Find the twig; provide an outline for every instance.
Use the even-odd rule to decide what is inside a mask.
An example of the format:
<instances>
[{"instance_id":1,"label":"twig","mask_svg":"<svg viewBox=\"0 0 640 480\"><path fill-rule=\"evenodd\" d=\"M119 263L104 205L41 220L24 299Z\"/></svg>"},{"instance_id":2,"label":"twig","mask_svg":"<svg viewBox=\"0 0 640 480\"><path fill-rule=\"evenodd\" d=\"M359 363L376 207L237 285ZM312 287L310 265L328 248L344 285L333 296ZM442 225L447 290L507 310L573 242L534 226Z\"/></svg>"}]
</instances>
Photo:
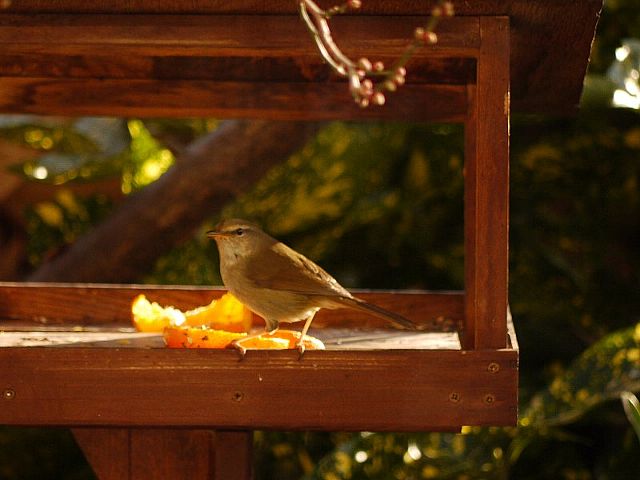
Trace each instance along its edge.
<instances>
[{"instance_id":1,"label":"twig","mask_svg":"<svg viewBox=\"0 0 640 480\"><path fill-rule=\"evenodd\" d=\"M373 63L368 59L363 57L356 62L344 55L332 38L329 22L334 15L361 8L361 0L348 0L344 3L325 10L321 9L313 0L299 0L300 15L312 35L322 57L339 75L348 78L349 90L356 103L362 107L366 107L371 104L382 105L386 102L384 91L392 92L405 83L406 73L405 65L414 54L416 50L426 44L434 45L438 40L435 29L441 17L454 15L453 3L446 0L439 0L431 11L431 15L425 25L415 29L413 39L407 46L400 56L388 70L381 61L377 61Z\"/></svg>"}]
</instances>

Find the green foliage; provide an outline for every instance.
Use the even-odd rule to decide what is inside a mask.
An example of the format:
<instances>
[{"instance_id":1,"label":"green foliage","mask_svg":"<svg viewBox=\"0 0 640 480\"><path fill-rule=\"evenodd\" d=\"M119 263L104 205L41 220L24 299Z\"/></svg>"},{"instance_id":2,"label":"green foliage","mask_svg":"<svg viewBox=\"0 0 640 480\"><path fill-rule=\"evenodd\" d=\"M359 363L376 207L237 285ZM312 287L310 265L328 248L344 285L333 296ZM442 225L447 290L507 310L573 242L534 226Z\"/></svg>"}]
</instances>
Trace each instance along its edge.
<instances>
[{"instance_id":1,"label":"green foliage","mask_svg":"<svg viewBox=\"0 0 640 480\"><path fill-rule=\"evenodd\" d=\"M567 370L556 376L547 389L533 397L529 405L521 415L520 423L525 425L536 424L547 426L560 426L574 422L587 413L596 406L613 399L617 399L623 392L640 390L640 323L634 327L612 333L590 347L575 360Z\"/></svg>"},{"instance_id":2,"label":"green foliage","mask_svg":"<svg viewBox=\"0 0 640 480\"><path fill-rule=\"evenodd\" d=\"M613 408L618 404L612 401L628 390L640 390L640 323L634 327L613 333L593 345L577 358L567 370L561 373L543 390L535 395L521 414L518 428L493 428L465 427L462 434L435 433L413 434L357 434L339 444L332 453L320 461L310 479L399 479L436 478L440 479L565 478L594 478L594 471L600 472L598 478L632 478L632 472L640 471L640 457L637 444L629 442L630 427L619 427L609 417L621 414ZM588 436L589 429L598 430L600 437ZM532 472L531 464L540 458L544 459ZM638 421L637 398L633 418Z\"/></svg>"},{"instance_id":3,"label":"green foliage","mask_svg":"<svg viewBox=\"0 0 640 480\"><path fill-rule=\"evenodd\" d=\"M0 137L22 144L41 154L33 158L17 162L12 168L13 172L32 181L63 185L53 199L36 202L25 211L25 223L30 234L27 248L29 263L35 267L64 248L111 213L115 198L99 193L79 197L67 186L75 182L92 182L111 177L120 182L123 194L127 194L144 187L161 176L174 162L173 153L151 133L150 129L161 137L174 139L174 143L186 142L217 127L217 122L209 120L130 120L103 118L62 119L22 115L0 116ZM218 276L206 277L199 283L214 283ZM191 265L183 258L179 265Z\"/></svg>"},{"instance_id":4,"label":"green foliage","mask_svg":"<svg viewBox=\"0 0 640 480\"><path fill-rule=\"evenodd\" d=\"M640 311L640 298L632 292L640 291L640 252L636 246L640 234L640 165L637 160L640 149L640 117L633 112L617 110L595 114L584 113L577 120L515 123L512 154L510 303L519 333L524 368L530 373L523 378L524 389L539 388L549 377L556 365L568 362L586 347L608 332L635 323Z\"/></svg>"},{"instance_id":5,"label":"green foliage","mask_svg":"<svg viewBox=\"0 0 640 480\"><path fill-rule=\"evenodd\" d=\"M54 199L36 203L25 212L25 218L30 235L27 244L28 257L29 263L33 266L39 265L55 254L66 245L73 243L77 238L90 229L108 215L112 209L112 201L104 195L97 194L81 200L68 189L62 188L56 194Z\"/></svg>"},{"instance_id":6,"label":"green foliage","mask_svg":"<svg viewBox=\"0 0 640 480\"><path fill-rule=\"evenodd\" d=\"M427 126L391 124L371 124L365 125L334 123L323 130L317 138L283 164L271 170L256 186L223 211L221 217L242 217L257 220L266 230L322 264L346 286L440 288L461 288L463 283L462 204L462 129L458 126L445 125ZM217 268L210 251L216 249L201 235L184 247L191 259L200 265L193 276L185 277L185 283L199 283L216 277ZM177 279L184 268L176 261L182 253L174 252L160 261L150 278L161 283ZM370 262L369 258L377 258L379 262Z\"/></svg>"},{"instance_id":7,"label":"green foliage","mask_svg":"<svg viewBox=\"0 0 640 480\"><path fill-rule=\"evenodd\" d=\"M603 73L607 69L614 59L614 52L616 48L620 46L621 40L627 38L640 38L640 10L638 6L637 0L606 0L604 3L604 10L599 22L595 41L592 50L590 61L590 71L593 73Z\"/></svg>"},{"instance_id":8,"label":"green foliage","mask_svg":"<svg viewBox=\"0 0 640 480\"><path fill-rule=\"evenodd\" d=\"M32 116L17 115L0 118L0 136L15 141L19 141L42 154L34 159L30 159L15 167L14 171L24 175L29 179L48 183L61 184L71 180L94 180L100 177L115 175L120 173L129 143L129 137L123 120L118 119L85 117L77 119L46 119Z\"/></svg>"}]
</instances>

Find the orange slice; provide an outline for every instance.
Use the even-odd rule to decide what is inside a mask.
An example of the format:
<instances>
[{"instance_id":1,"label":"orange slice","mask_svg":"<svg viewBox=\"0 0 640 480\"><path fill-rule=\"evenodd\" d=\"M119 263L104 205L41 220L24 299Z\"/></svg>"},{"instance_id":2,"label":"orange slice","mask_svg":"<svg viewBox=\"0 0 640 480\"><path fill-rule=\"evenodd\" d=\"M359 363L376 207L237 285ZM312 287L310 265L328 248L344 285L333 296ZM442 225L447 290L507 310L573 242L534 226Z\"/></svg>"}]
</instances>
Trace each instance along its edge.
<instances>
[{"instance_id":1,"label":"orange slice","mask_svg":"<svg viewBox=\"0 0 640 480\"><path fill-rule=\"evenodd\" d=\"M220 329L232 332L248 332L252 328L253 316L252 312L230 293L226 293L220 299L212 301L209 305L201 307L185 312L186 325L197 326L206 325L214 329Z\"/></svg>"},{"instance_id":2,"label":"orange slice","mask_svg":"<svg viewBox=\"0 0 640 480\"><path fill-rule=\"evenodd\" d=\"M231 332L247 332L252 328L253 316L251 311L229 293L225 293L219 300L214 300L208 305L184 312L172 306L164 307L155 302L150 302L143 293L135 297L131 307L133 323L138 331L147 332L162 332L165 327L185 325L192 326L206 326L214 329L225 330Z\"/></svg>"},{"instance_id":3,"label":"orange slice","mask_svg":"<svg viewBox=\"0 0 640 480\"><path fill-rule=\"evenodd\" d=\"M140 294L133 300L131 308L133 322L137 330L143 332L162 332L165 327L172 325L181 325L185 320L184 314L179 310L173 307L161 307L158 303L149 301L144 294Z\"/></svg>"},{"instance_id":4,"label":"orange slice","mask_svg":"<svg viewBox=\"0 0 640 480\"><path fill-rule=\"evenodd\" d=\"M275 334L271 335L267 334L263 334L260 338L270 339L271 338L288 341L288 347L284 348L295 348L300 337L300 332L292 330L278 330ZM325 347L322 341L315 337L306 334L304 341L304 345L306 349L317 349L324 350ZM250 342L247 342L242 344L245 346Z\"/></svg>"},{"instance_id":5,"label":"orange slice","mask_svg":"<svg viewBox=\"0 0 640 480\"><path fill-rule=\"evenodd\" d=\"M231 332L223 330L201 327L179 326L168 326L164 328L163 336L166 346L170 348L215 348L220 349L230 347L233 341L248 336L243 332ZM280 330L273 334L265 334L247 339L242 345L245 349L290 349L295 348L300 335L298 331ZM304 344L306 349L324 349L324 345L319 339L306 335Z\"/></svg>"},{"instance_id":6,"label":"orange slice","mask_svg":"<svg viewBox=\"0 0 640 480\"><path fill-rule=\"evenodd\" d=\"M215 348L220 349L225 348L231 344L234 340L246 336L246 333L240 333L230 332L223 330L212 329L201 327L196 327L166 326L163 332L163 336L166 346L170 348Z\"/></svg>"}]
</instances>

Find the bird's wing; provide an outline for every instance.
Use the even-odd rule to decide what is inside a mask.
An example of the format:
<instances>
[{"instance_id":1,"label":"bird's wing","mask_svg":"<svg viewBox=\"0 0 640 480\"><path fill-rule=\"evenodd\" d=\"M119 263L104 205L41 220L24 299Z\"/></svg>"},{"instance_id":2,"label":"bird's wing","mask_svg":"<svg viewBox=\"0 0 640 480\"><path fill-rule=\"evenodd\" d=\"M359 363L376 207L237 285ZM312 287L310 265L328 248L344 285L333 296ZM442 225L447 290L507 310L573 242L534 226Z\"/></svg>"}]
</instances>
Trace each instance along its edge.
<instances>
[{"instance_id":1,"label":"bird's wing","mask_svg":"<svg viewBox=\"0 0 640 480\"><path fill-rule=\"evenodd\" d=\"M278 290L284 290L307 295L319 295L352 297L350 293L345 289L328 273L312 261L282 243L278 242L269 247L270 252L262 252L268 254L269 262L262 262L259 255L250 264L250 271L247 275L257 287Z\"/></svg>"}]
</instances>

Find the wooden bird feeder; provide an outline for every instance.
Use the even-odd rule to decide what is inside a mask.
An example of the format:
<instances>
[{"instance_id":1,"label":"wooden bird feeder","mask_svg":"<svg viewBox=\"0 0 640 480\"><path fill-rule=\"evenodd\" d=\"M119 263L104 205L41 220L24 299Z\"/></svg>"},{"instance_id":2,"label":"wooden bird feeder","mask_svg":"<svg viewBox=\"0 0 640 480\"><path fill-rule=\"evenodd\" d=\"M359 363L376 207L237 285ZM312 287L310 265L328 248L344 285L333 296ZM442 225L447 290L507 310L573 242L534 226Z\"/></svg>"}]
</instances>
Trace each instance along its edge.
<instances>
[{"instance_id":1,"label":"wooden bird feeder","mask_svg":"<svg viewBox=\"0 0 640 480\"><path fill-rule=\"evenodd\" d=\"M387 98L386 106L362 109L351 102L346 85L323 64L292 0L214 2L178 0L127 1L23 0L4 3L0 18L0 112L54 115L256 117L271 119L396 119L465 124L465 287L463 292L369 292L361 296L432 327L428 333L364 331L379 326L375 320L347 311L323 312L313 324L312 333L327 341L327 351L308 351L301 361L295 351L252 351L241 361L233 350L175 350L162 348L161 339L128 332L131 299L140 292L159 302L189 308L209 302L212 289L181 287L33 284L0 285L0 424L70 427L100 478L250 478L251 432L256 429L406 431L457 430L463 425L515 425L517 417L518 348L508 311L508 194L510 110L564 114L576 110L602 0L491 0L455 3L456 16L438 24L438 45L421 49L408 66L407 84ZM335 39L349 56L388 60L398 57L415 27L422 24L433 2L366 0L360 13L337 17L331 22Z\"/></svg>"}]
</instances>

